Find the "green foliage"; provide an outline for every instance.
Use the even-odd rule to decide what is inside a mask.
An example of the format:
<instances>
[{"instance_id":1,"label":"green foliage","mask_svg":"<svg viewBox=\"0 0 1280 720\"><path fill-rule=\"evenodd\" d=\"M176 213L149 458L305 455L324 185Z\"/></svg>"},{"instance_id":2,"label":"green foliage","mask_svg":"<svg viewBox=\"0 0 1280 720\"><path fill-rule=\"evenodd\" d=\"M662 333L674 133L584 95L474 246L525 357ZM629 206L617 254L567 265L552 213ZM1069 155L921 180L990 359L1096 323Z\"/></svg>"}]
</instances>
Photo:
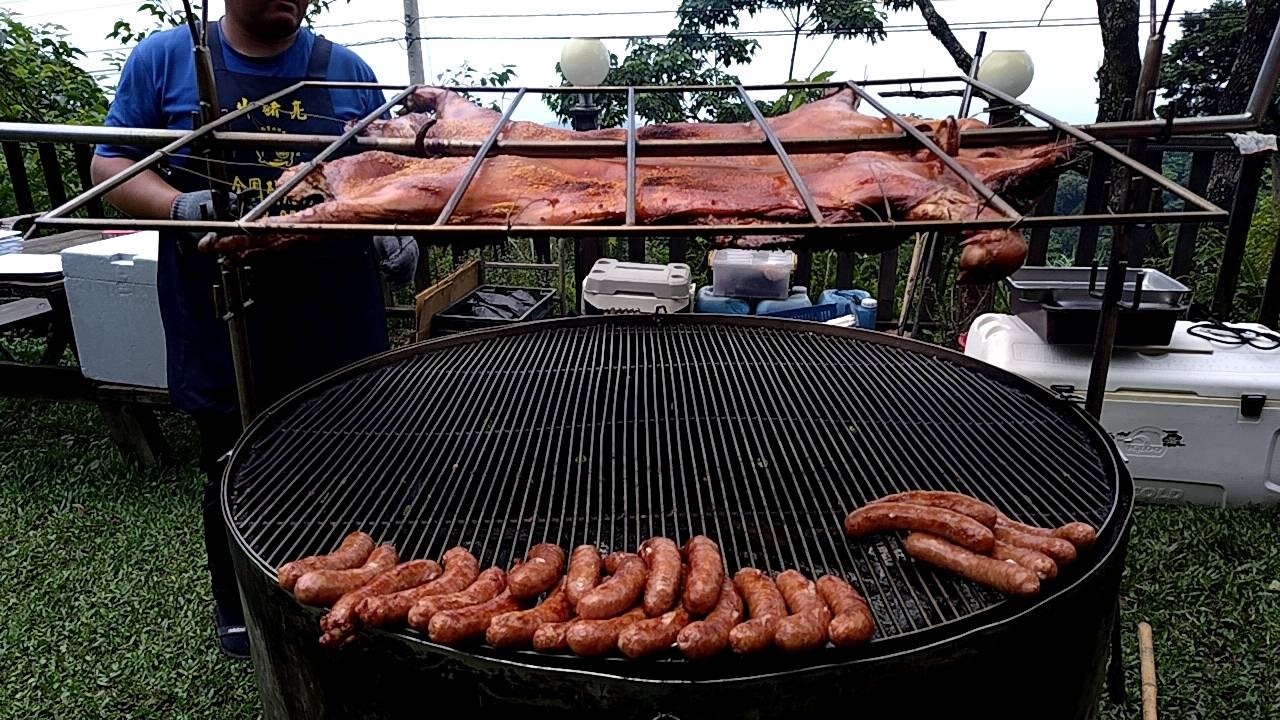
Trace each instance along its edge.
<instances>
[{"instance_id":1,"label":"green foliage","mask_svg":"<svg viewBox=\"0 0 1280 720\"><path fill-rule=\"evenodd\" d=\"M1158 109L1160 116L1167 116L1174 104L1178 105L1178 115L1212 115L1218 113L1218 105L1231 74L1246 28L1245 4L1239 0L1217 0L1202 12L1189 12L1181 19L1182 37L1170 45L1163 60L1160 88L1171 103Z\"/></svg>"},{"instance_id":2,"label":"green foliage","mask_svg":"<svg viewBox=\"0 0 1280 720\"><path fill-rule=\"evenodd\" d=\"M498 69L478 70L465 61L460 67L447 69L437 75L437 83L442 86L478 87L507 87L516 77L515 66L510 64L500 65ZM483 105L496 111L502 111L501 102L492 100L486 102L475 93L461 92L459 94L477 104ZM491 93L484 93L482 98L492 98L496 96Z\"/></svg>"},{"instance_id":3,"label":"green foliage","mask_svg":"<svg viewBox=\"0 0 1280 720\"><path fill-rule=\"evenodd\" d=\"M53 24L26 25L9 13L0 11L0 121L99 124L105 116L108 104L105 94L92 77L79 67L85 54L69 43L65 29ZM25 145L26 170L37 209L48 208L48 199L42 171L32 146ZM7 165L0 158L0 218L16 215L18 211ZM80 186L70 148L61 147L58 152L64 176L55 180L71 190Z\"/></svg>"}]
</instances>

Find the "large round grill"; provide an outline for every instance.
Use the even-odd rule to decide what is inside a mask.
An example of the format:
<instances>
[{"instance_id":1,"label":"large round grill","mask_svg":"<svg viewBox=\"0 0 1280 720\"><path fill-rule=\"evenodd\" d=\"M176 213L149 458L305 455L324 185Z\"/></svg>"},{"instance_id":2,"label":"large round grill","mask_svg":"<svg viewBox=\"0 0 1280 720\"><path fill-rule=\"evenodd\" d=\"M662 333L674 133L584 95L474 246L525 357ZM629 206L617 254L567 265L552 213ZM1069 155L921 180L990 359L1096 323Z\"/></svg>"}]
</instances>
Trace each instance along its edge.
<instances>
[{"instance_id":1,"label":"large round grill","mask_svg":"<svg viewBox=\"0 0 1280 720\"><path fill-rule=\"evenodd\" d=\"M1109 555L1125 533L1131 492L1108 439L1067 402L1029 383L947 351L886 336L783 321L670 316L576 319L458 337L397 351L343 371L299 392L265 414L240 443L227 474L224 498L235 544L246 556L246 570L262 577L286 560L329 549L349 531L361 528L398 547L404 557L438 557L451 545L467 545L483 562L505 566L536 542L597 543L605 549L632 549L653 534L681 540L700 532L720 541L728 566L842 574L865 593L877 619L876 641L853 655L832 649L809 656L753 660L729 657L714 663L595 661L473 648L462 654L498 663L637 679L679 676L722 680L874 657L954 637L1026 612L1035 604L1011 600L907 559L894 535L850 542L840 528L847 510L883 494L915 488L960 490L994 503L1018 519L1048 526L1081 519L1102 528L1096 559ZM1049 584L1038 605L1084 580L1097 565L1085 560ZM400 637L429 651L457 656L406 630Z\"/></svg>"}]
</instances>

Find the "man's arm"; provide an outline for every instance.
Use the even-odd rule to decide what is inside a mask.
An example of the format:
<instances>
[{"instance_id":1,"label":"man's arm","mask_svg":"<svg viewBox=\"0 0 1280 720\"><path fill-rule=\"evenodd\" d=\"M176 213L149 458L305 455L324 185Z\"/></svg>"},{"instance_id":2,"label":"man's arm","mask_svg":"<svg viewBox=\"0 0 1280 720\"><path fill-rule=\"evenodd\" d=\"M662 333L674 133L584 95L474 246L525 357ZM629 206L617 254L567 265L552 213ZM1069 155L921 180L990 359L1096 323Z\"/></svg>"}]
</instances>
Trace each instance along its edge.
<instances>
[{"instance_id":1,"label":"man's arm","mask_svg":"<svg viewBox=\"0 0 1280 720\"><path fill-rule=\"evenodd\" d=\"M113 205L131 217L145 219L170 219L174 201L181 194L155 172L148 169L104 196ZM127 157L110 157L94 155L91 166L92 182L98 184L135 164L134 160Z\"/></svg>"}]
</instances>

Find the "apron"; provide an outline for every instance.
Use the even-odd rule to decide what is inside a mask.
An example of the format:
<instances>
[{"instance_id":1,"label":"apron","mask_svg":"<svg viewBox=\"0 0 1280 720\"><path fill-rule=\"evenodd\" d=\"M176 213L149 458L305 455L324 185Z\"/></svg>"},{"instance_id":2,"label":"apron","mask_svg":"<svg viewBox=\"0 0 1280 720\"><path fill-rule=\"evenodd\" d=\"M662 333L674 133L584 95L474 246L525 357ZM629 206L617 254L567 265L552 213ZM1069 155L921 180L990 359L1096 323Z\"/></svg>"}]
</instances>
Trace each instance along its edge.
<instances>
[{"instance_id":1,"label":"apron","mask_svg":"<svg viewBox=\"0 0 1280 720\"><path fill-rule=\"evenodd\" d=\"M371 239L336 238L312 241L250 258L247 317L250 357L256 400L262 408L311 380L388 348L385 311ZM213 285L221 281L216 255L197 251L189 233L163 233L159 248L158 295L167 344L167 368L171 401L176 409L194 414L233 414L238 410L227 324L216 314ZM306 88L231 123L227 130L334 135L334 107L328 88ZM270 193L285 168L311 159L312 153L247 149L229 150L227 172L236 193L252 205ZM230 72L226 67L219 25L209 25L211 55L222 112L279 91L305 78L266 77ZM317 36L309 61L306 80L325 80L333 45ZM182 192L208 189L208 180L188 172L175 172L170 181ZM272 208L273 215L297 209L282 202Z\"/></svg>"}]
</instances>

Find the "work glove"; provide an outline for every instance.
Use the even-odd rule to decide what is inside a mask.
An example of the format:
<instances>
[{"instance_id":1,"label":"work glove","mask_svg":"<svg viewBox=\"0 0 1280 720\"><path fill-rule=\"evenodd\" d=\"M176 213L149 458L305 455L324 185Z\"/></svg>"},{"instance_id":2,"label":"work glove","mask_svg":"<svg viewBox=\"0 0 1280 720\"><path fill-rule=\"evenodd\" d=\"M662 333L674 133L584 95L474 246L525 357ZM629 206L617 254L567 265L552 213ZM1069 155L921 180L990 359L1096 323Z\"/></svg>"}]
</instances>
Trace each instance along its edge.
<instances>
[{"instance_id":1,"label":"work glove","mask_svg":"<svg viewBox=\"0 0 1280 720\"><path fill-rule=\"evenodd\" d=\"M394 289L413 283L418 261L419 249L416 240L412 237L388 236L374 236L373 241L375 255L381 275L390 287Z\"/></svg>"},{"instance_id":2,"label":"work glove","mask_svg":"<svg viewBox=\"0 0 1280 720\"><path fill-rule=\"evenodd\" d=\"M215 216L212 194L211 190L200 190L202 191L189 192L178 195L171 206L170 219L175 220L193 221L212 220Z\"/></svg>"}]
</instances>

